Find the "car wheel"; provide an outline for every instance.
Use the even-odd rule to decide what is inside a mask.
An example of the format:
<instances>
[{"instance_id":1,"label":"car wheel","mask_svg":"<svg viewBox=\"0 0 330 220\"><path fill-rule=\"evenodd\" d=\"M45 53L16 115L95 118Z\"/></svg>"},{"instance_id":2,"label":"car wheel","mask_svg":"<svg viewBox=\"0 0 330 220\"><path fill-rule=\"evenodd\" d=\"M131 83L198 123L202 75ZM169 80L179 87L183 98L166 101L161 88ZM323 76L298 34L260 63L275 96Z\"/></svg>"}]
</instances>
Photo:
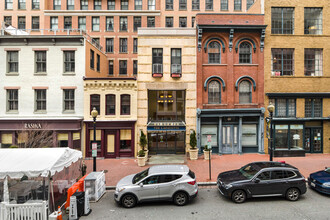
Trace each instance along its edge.
<instances>
[{"instance_id":1,"label":"car wheel","mask_svg":"<svg viewBox=\"0 0 330 220\"><path fill-rule=\"evenodd\" d=\"M126 194L126 196L125 194L121 200L121 203L123 207L127 208L131 208L135 206L137 202L137 200L135 196L131 194Z\"/></svg>"},{"instance_id":2,"label":"car wheel","mask_svg":"<svg viewBox=\"0 0 330 220\"><path fill-rule=\"evenodd\" d=\"M187 204L188 202L188 197L186 193L184 192L179 192L175 194L173 198L175 204L179 206L183 206Z\"/></svg>"},{"instance_id":3,"label":"car wheel","mask_svg":"<svg viewBox=\"0 0 330 220\"><path fill-rule=\"evenodd\" d=\"M291 188L287 190L286 194L286 198L291 201L297 201L299 199L300 195L300 191L296 188Z\"/></svg>"},{"instance_id":4,"label":"car wheel","mask_svg":"<svg viewBox=\"0 0 330 220\"><path fill-rule=\"evenodd\" d=\"M246 193L242 190L237 190L233 192L232 196L232 200L236 203L243 203L246 199Z\"/></svg>"}]
</instances>

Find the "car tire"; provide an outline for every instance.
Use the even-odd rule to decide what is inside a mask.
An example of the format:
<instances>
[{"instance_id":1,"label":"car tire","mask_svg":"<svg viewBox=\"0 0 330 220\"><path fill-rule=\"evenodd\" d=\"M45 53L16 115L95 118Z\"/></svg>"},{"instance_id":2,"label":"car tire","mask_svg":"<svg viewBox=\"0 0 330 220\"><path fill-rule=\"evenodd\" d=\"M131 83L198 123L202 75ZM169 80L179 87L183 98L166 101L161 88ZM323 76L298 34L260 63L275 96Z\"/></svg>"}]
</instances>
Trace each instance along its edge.
<instances>
[{"instance_id":1,"label":"car tire","mask_svg":"<svg viewBox=\"0 0 330 220\"><path fill-rule=\"evenodd\" d=\"M233 202L237 203L241 203L245 202L246 198L246 193L242 190L235 190L232 194L232 196L231 197Z\"/></svg>"},{"instance_id":2,"label":"car tire","mask_svg":"<svg viewBox=\"0 0 330 220\"><path fill-rule=\"evenodd\" d=\"M132 208L136 205L137 201L136 197L132 194L126 194L122 197L121 201L121 205L126 208Z\"/></svg>"},{"instance_id":3,"label":"car tire","mask_svg":"<svg viewBox=\"0 0 330 220\"><path fill-rule=\"evenodd\" d=\"M286 193L286 199L290 201L296 201L298 200L300 196L300 192L299 189L295 188L289 188Z\"/></svg>"},{"instance_id":4,"label":"car tire","mask_svg":"<svg viewBox=\"0 0 330 220\"><path fill-rule=\"evenodd\" d=\"M188 202L188 197L187 193L183 192L178 192L173 196L173 200L175 204L179 206L183 206L187 204Z\"/></svg>"}]
</instances>

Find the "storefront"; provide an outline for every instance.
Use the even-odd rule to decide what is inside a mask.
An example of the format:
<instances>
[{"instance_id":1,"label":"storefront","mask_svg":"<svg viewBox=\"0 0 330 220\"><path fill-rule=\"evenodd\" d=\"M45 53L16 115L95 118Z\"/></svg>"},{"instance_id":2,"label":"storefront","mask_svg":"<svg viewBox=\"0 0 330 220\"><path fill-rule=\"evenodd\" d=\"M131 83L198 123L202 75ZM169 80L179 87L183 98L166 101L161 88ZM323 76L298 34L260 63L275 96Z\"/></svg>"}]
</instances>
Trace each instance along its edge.
<instances>
[{"instance_id":1,"label":"storefront","mask_svg":"<svg viewBox=\"0 0 330 220\"><path fill-rule=\"evenodd\" d=\"M135 125L136 121L113 121L109 122L103 121L96 121L96 133L95 137L97 144L97 156L106 158L127 157L134 157L135 129ZM94 141L94 133L93 122L85 121L86 129L86 157L92 157L92 144Z\"/></svg>"},{"instance_id":2,"label":"storefront","mask_svg":"<svg viewBox=\"0 0 330 220\"><path fill-rule=\"evenodd\" d=\"M164 90L148 90L148 122L147 126L148 138L148 148L150 154L185 154L185 135L186 131L185 118L185 90L162 91Z\"/></svg>"},{"instance_id":3,"label":"storefront","mask_svg":"<svg viewBox=\"0 0 330 220\"><path fill-rule=\"evenodd\" d=\"M6 119L4 120L0 120L0 138L1 148L8 148L12 146L20 147L24 148L47 147L69 147L74 149L81 150L81 127L82 119L62 119L34 120L30 119L10 120Z\"/></svg>"},{"instance_id":4,"label":"storefront","mask_svg":"<svg viewBox=\"0 0 330 220\"><path fill-rule=\"evenodd\" d=\"M212 152L222 154L255 153L257 152L262 153L264 152L263 141L263 124L264 108L258 109L197 109L197 145L199 148L207 145L207 140L208 136L211 136L211 140Z\"/></svg>"}]
</instances>

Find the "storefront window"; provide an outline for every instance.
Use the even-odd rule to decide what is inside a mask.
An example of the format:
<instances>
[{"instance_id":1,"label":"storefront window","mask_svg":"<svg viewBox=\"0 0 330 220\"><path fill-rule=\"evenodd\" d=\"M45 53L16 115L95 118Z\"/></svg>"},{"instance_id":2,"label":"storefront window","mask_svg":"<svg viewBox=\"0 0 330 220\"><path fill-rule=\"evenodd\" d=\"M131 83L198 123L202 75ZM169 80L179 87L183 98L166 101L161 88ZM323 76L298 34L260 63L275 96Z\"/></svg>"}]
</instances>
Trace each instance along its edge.
<instances>
[{"instance_id":1,"label":"storefront window","mask_svg":"<svg viewBox=\"0 0 330 220\"><path fill-rule=\"evenodd\" d=\"M303 125L290 125L290 149L303 149Z\"/></svg>"},{"instance_id":2,"label":"storefront window","mask_svg":"<svg viewBox=\"0 0 330 220\"><path fill-rule=\"evenodd\" d=\"M100 150L101 148L101 130L96 130L96 135L97 149ZM90 148L92 151L92 144L94 141L94 131L92 130L90 130Z\"/></svg>"},{"instance_id":3,"label":"storefront window","mask_svg":"<svg viewBox=\"0 0 330 220\"><path fill-rule=\"evenodd\" d=\"M58 133L57 136L57 146L60 147L68 147L68 133Z\"/></svg>"},{"instance_id":4,"label":"storefront window","mask_svg":"<svg viewBox=\"0 0 330 220\"><path fill-rule=\"evenodd\" d=\"M76 132L74 133L73 134L73 149L80 150L81 150L81 145L80 132Z\"/></svg>"},{"instance_id":5,"label":"storefront window","mask_svg":"<svg viewBox=\"0 0 330 220\"><path fill-rule=\"evenodd\" d=\"M120 150L130 150L131 148L131 130L129 129L127 130L120 130Z\"/></svg>"},{"instance_id":6,"label":"storefront window","mask_svg":"<svg viewBox=\"0 0 330 220\"><path fill-rule=\"evenodd\" d=\"M255 124L243 124L242 127L242 145L245 146L257 145L257 125Z\"/></svg>"},{"instance_id":7,"label":"storefront window","mask_svg":"<svg viewBox=\"0 0 330 220\"><path fill-rule=\"evenodd\" d=\"M288 125L275 125L275 149L288 149Z\"/></svg>"},{"instance_id":8,"label":"storefront window","mask_svg":"<svg viewBox=\"0 0 330 220\"><path fill-rule=\"evenodd\" d=\"M211 135L211 146L216 146L218 145L217 138L218 140L217 129L218 125L202 125L201 129L202 137L201 142L201 146L203 146L203 147L208 144L207 141L207 136L210 135Z\"/></svg>"},{"instance_id":9,"label":"storefront window","mask_svg":"<svg viewBox=\"0 0 330 220\"><path fill-rule=\"evenodd\" d=\"M9 133L3 133L1 136L1 148L9 148L12 144L12 135L11 133L7 134Z\"/></svg>"}]
</instances>

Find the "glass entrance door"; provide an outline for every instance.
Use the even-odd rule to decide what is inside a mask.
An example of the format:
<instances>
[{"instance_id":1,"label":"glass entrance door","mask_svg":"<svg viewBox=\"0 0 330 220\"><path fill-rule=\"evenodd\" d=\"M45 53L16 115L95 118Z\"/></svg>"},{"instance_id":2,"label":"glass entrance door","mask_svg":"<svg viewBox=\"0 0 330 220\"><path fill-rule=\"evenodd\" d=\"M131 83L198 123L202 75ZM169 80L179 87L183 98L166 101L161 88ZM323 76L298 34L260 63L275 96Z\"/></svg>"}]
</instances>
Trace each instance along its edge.
<instances>
[{"instance_id":1,"label":"glass entrance door","mask_svg":"<svg viewBox=\"0 0 330 220\"><path fill-rule=\"evenodd\" d=\"M172 131L166 131L168 132L160 133L148 133L148 140L149 153L152 154L184 154L185 150L185 133L184 131L180 132Z\"/></svg>"},{"instance_id":2,"label":"glass entrance door","mask_svg":"<svg viewBox=\"0 0 330 220\"><path fill-rule=\"evenodd\" d=\"M238 126L236 125L224 125L222 128L222 153L227 154L237 154L238 152Z\"/></svg>"},{"instance_id":3,"label":"glass entrance door","mask_svg":"<svg viewBox=\"0 0 330 220\"><path fill-rule=\"evenodd\" d=\"M305 131L305 148L306 152L315 153L322 153L323 149L322 142L322 128L306 128Z\"/></svg>"}]
</instances>

